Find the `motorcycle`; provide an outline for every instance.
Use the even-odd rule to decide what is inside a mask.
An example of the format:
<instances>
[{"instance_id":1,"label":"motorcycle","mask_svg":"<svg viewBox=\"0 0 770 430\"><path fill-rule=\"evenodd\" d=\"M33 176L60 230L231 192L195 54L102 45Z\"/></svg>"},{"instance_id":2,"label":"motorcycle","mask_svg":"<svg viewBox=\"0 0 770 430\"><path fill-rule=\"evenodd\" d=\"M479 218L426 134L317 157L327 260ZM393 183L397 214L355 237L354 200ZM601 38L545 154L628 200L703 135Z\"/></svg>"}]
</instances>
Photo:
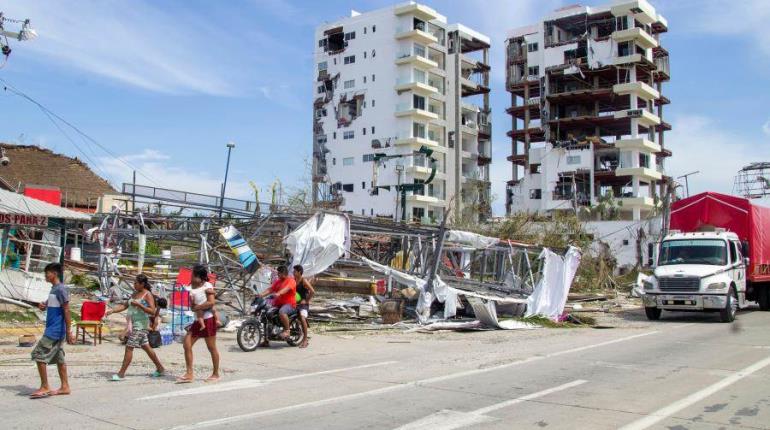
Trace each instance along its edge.
<instances>
[{"instance_id":1,"label":"motorcycle","mask_svg":"<svg viewBox=\"0 0 770 430\"><path fill-rule=\"evenodd\" d=\"M270 305L268 301L261 297L256 297L251 304L250 311L250 317L242 323L237 332L237 342L239 346L243 351L248 352L254 351L265 339L270 340L284 340L291 346L297 346L302 338L302 330L297 311L295 310L289 314L290 335L285 339L281 339L279 335L284 330L279 318L279 309Z\"/></svg>"}]
</instances>

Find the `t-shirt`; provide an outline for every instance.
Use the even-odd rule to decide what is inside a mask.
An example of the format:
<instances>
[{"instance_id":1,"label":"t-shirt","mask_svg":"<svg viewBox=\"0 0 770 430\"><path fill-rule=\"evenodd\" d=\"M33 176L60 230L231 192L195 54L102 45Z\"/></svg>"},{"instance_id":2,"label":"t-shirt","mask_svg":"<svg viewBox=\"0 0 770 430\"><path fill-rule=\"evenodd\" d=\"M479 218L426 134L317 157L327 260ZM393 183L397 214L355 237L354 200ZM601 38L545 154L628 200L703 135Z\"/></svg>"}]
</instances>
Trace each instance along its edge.
<instances>
[{"instance_id":1,"label":"t-shirt","mask_svg":"<svg viewBox=\"0 0 770 430\"><path fill-rule=\"evenodd\" d=\"M65 285L60 283L51 287L47 302L46 325L44 336L54 340L65 339L68 328L65 325L64 313L62 305L69 303L69 293L68 289Z\"/></svg>"},{"instance_id":2,"label":"t-shirt","mask_svg":"<svg viewBox=\"0 0 770 430\"><path fill-rule=\"evenodd\" d=\"M279 307L288 304L296 308L296 281L291 277L287 277L282 280L279 278L271 285L271 292L276 293L284 288L288 286L289 288L287 292L277 297L273 300L273 306Z\"/></svg>"},{"instance_id":3,"label":"t-shirt","mask_svg":"<svg viewBox=\"0 0 770 430\"><path fill-rule=\"evenodd\" d=\"M207 300L207 290L214 288L212 284L206 281L203 286L196 288L191 288L190 293L191 298L194 305L199 305L205 303ZM214 315L211 309L207 309L204 313L203 319L208 319L214 317Z\"/></svg>"}]
</instances>

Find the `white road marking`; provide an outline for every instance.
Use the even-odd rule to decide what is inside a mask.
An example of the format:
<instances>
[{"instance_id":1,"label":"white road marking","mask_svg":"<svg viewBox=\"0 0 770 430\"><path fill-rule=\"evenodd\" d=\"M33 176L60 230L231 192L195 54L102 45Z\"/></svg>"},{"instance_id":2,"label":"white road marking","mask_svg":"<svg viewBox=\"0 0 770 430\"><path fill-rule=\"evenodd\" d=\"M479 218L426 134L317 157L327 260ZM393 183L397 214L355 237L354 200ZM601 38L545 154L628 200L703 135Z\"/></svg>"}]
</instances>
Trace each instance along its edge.
<instances>
[{"instance_id":1,"label":"white road marking","mask_svg":"<svg viewBox=\"0 0 770 430\"><path fill-rule=\"evenodd\" d=\"M572 388L588 382L584 380L575 380L575 381L527 395L495 404L469 412L463 412L448 410L444 410L397 428L396 430L419 430L423 429L440 430L453 430L464 427L472 426L496 420L496 418L488 416L488 413L507 407L546 396L550 394Z\"/></svg>"},{"instance_id":2,"label":"white road marking","mask_svg":"<svg viewBox=\"0 0 770 430\"><path fill-rule=\"evenodd\" d=\"M174 427L173 430L183 430L222 426L235 422L254 419L260 417L285 413L308 408L322 406L340 402L374 396L427 384L435 383L489 372L508 368L563 355L592 349L636 339L658 333L657 330L598 343L542 355L530 357L504 364L485 368L462 371L440 376L393 385L367 391L334 397L272 409L200 422L193 424Z\"/></svg>"},{"instance_id":3,"label":"white road marking","mask_svg":"<svg viewBox=\"0 0 770 430\"><path fill-rule=\"evenodd\" d=\"M646 429L664 420L674 414L702 400L754 373L770 365L770 357L767 357L711 385L650 414L645 417L624 426L619 430L641 430Z\"/></svg>"},{"instance_id":4,"label":"white road marking","mask_svg":"<svg viewBox=\"0 0 770 430\"><path fill-rule=\"evenodd\" d=\"M316 372L299 374L269 379L264 380L248 379L242 379L224 383L210 384L205 386L144 397L136 400L151 400L155 399L223 392L244 389L254 388L271 383L309 377L343 372L347 371L388 365L398 363L395 361L388 361L370 364L329 370Z\"/></svg>"}]
</instances>

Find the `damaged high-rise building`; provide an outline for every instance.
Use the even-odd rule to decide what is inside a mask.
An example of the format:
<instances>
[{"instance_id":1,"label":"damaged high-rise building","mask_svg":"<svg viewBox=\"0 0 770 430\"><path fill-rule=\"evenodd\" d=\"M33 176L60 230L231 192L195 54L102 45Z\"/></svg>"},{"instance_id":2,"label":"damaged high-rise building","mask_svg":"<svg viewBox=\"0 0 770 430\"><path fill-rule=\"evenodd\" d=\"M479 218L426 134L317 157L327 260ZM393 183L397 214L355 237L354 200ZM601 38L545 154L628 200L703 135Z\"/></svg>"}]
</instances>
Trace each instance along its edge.
<instances>
[{"instance_id":1,"label":"damaged high-rise building","mask_svg":"<svg viewBox=\"0 0 770 430\"><path fill-rule=\"evenodd\" d=\"M618 218L637 220L647 217L659 205L669 178L665 175L664 160L672 154L665 146L664 133L672 127L663 120L663 106L670 102L662 93L662 84L669 80L669 54L660 44L660 35L668 30L666 20L645 0L623 1L604 7L569 6L558 10L538 24L512 31L506 42L507 88L511 95L512 130L507 133L512 139L512 176L506 191L507 212L533 212L551 214L556 211L579 211L597 216L608 207L615 208Z\"/></svg>"},{"instance_id":2,"label":"damaged high-rise building","mask_svg":"<svg viewBox=\"0 0 770 430\"><path fill-rule=\"evenodd\" d=\"M491 130L489 100L489 38L460 24L448 25L446 18L427 6L409 2L365 13L352 12L350 17L318 26L315 36L315 72L313 128L313 184L314 204L368 216L387 216L400 220L403 212L409 221L438 222L447 208L451 219L478 220L490 216L489 165L491 161ZM401 196L397 187L404 184L419 184Z\"/></svg>"}]
</instances>

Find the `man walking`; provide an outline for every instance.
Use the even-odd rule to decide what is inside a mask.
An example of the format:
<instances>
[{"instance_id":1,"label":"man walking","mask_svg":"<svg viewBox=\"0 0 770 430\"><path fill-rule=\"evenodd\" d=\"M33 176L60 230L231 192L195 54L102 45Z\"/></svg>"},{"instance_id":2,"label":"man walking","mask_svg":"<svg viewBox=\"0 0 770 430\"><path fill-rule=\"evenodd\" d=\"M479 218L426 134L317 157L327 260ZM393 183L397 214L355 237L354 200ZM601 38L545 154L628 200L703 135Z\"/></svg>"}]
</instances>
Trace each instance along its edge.
<instances>
[{"instance_id":1,"label":"man walking","mask_svg":"<svg viewBox=\"0 0 770 430\"><path fill-rule=\"evenodd\" d=\"M74 343L74 339L70 330L71 320L69 304L69 295L68 288L61 282L62 272L62 265L58 263L50 263L44 268L45 278L52 286L47 301L39 303L38 307L46 312L46 327L43 336L37 344L31 354L32 360L36 362L41 382L40 388L31 394L30 398L37 399L55 395L66 395L70 394L63 344L65 341L70 344ZM47 369L47 364L56 364L61 382L59 390L51 390L48 382Z\"/></svg>"},{"instance_id":2,"label":"man walking","mask_svg":"<svg viewBox=\"0 0 770 430\"><path fill-rule=\"evenodd\" d=\"M307 320L309 312L309 304L315 293L314 289L309 281L303 277L304 270L302 265L295 265L293 273L296 285L297 294L299 295L300 301L297 307L301 324L303 337L299 345L299 348L306 348L308 345L308 324Z\"/></svg>"}]
</instances>

